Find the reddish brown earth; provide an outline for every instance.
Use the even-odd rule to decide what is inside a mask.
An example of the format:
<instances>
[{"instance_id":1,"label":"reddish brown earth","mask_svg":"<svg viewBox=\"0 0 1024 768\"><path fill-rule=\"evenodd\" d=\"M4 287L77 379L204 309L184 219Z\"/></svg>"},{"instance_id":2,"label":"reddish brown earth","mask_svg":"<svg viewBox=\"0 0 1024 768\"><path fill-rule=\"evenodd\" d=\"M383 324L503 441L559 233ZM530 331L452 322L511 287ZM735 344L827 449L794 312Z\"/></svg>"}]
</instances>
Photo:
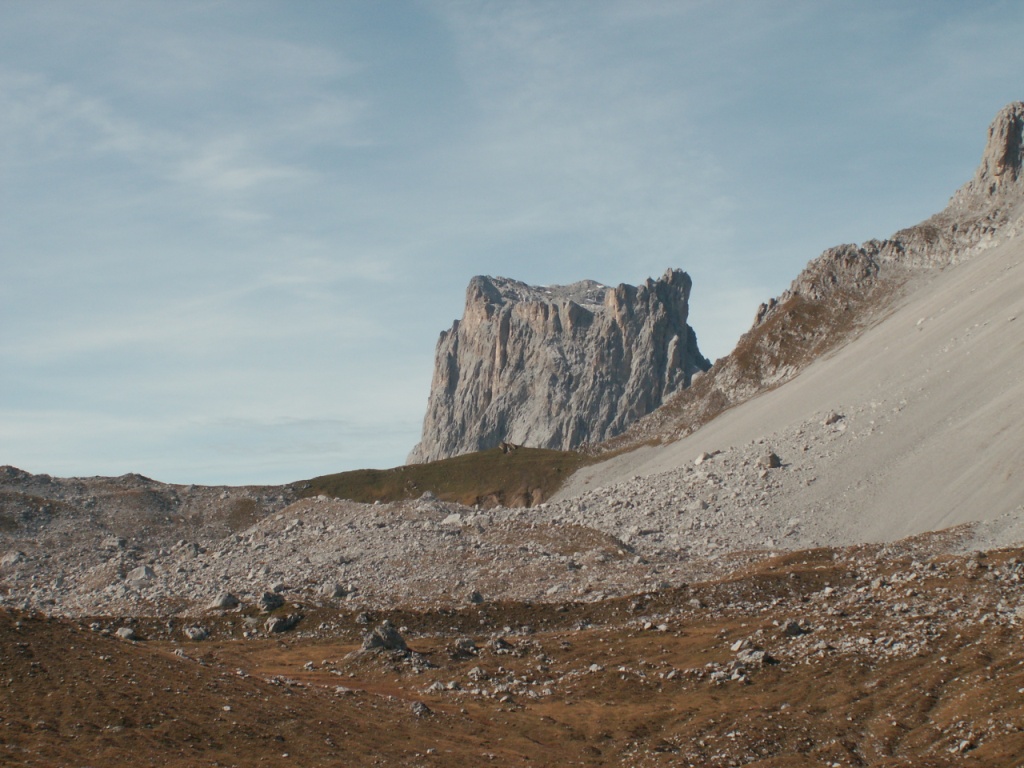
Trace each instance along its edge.
<instances>
[{"instance_id":1,"label":"reddish brown earth","mask_svg":"<svg viewBox=\"0 0 1024 768\"><path fill-rule=\"evenodd\" d=\"M1024 550L955 557L942 554L950 537L933 536L889 546L794 553L758 563L716 581L596 603L562 604L486 603L457 610L357 614L318 609L289 634L242 640L240 614L210 620L211 640L179 643L180 628L165 618L133 620L140 641L128 643L108 633L124 623L112 617L72 620L0 611L0 765L147 766L574 765L693 766L1017 766L1024 756ZM362 634L386 618L401 628L412 652L357 652ZM746 638L772 658L745 664L741 679L730 679L733 644ZM789 638L782 629L791 618L809 632ZM469 637L477 649L458 652L456 640ZM430 711L415 713L417 701Z\"/></svg>"}]
</instances>

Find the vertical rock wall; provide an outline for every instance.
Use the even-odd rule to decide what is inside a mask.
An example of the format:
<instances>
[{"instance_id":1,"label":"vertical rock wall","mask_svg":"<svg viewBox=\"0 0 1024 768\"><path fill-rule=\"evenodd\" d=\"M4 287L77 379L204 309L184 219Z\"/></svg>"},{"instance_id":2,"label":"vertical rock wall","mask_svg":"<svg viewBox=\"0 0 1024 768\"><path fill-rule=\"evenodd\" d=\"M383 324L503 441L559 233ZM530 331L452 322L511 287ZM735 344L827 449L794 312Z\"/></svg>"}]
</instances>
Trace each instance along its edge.
<instances>
[{"instance_id":1,"label":"vertical rock wall","mask_svg":"<svg viewBox=\"0 0 1024 768\"><path fill-rule=\"evenodd\" d=\"M422 438L409 457L409 463L429 461L493 447L504 441L534 447L571 449L619 434L631 423L658 407L667 395L688 385L692 376L711 367L699 352L695 334L687 324L690 277L682 270L669 270L662 278L634 286L607 287L589 280L567 286L534 287L504 278L474 277L468 286L464 317L441 335L437 347L434 374Z\"/></svg>"}]
</instances>

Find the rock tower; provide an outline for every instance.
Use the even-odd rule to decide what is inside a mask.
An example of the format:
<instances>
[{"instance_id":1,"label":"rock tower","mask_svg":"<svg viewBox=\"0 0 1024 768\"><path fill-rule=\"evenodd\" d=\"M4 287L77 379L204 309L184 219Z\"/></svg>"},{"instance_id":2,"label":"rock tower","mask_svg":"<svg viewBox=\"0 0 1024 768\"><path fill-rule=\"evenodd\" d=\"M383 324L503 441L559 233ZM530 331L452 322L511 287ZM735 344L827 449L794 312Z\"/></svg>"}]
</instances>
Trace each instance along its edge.
<instances>
[{"instance_id":1,"label":"rock tower","mask_svg":"<svg viewBox=\"0 0 1024 768\"><path fill-rule=\"evenodd\" d=\"M669 270L658 280L649 279L641 286L620 285L614 289L589 280L566 286L533 287L514 280L477 276L469 282L463 318L442 334L437 344L434 374L422 438L408 458L412 464L495 447L504 442L542 448L572 449L619 434L632 422L656 409L667 395L688 386L693 375L711 368L699 351L695 334L687 323L691 278L682 270Z\"/></svg>"}]
</instances>

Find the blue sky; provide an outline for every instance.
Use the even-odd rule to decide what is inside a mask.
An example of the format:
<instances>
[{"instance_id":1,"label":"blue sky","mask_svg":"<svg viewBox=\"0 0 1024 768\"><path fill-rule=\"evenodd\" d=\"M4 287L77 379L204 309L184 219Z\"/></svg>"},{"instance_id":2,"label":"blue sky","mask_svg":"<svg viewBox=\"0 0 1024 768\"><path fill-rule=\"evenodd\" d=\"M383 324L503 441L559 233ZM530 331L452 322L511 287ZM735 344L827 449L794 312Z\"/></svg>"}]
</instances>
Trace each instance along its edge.
<instances>
[{"instance_id":1,"label":"blue sky","mask_svg":"<svg viewBox=\"0 0 1024 768\"><path fill-rule=\"evenodd\" d=\"M461 314L466 283L476 274L509 276L536 284L594 280L636 283L676 266L694 278L690 321L707 356L722 357L749 325L759 303L782 291L805 263L828 246L886 236L939 210L978 164L989 120L1004 103L1024 98L1024 4L1016 2L472 2L17 2L6 0L0 14L0 462L55 475L142 473L168 482L277 483L345 469L401 464L420 434L438 333Z\"/></svg>"}]
</instances>

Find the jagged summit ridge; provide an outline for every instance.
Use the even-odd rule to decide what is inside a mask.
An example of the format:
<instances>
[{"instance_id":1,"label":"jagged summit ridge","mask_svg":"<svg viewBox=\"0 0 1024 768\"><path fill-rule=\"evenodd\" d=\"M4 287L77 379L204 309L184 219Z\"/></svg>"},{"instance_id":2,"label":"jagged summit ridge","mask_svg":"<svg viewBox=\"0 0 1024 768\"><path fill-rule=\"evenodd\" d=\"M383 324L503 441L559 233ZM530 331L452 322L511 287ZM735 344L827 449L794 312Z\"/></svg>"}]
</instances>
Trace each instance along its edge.
<instances>
[{"instance_id":1,"label":"jagged summit ridge","mask_svg":"<svg viewBox=\"0 0 1024 768\"><path fill-rule=\"evenodd\" d=\"M1024 102L1017 101L1009 104L998 112L988 130L988 137L981 161L972 180L963 186L954 196L951 207L968 207L991 204L993 198L1004 197L1011 194L1020 195L1024 190L1024 177L1021 172L1024 159Z\"/></svg>"},{"instance_id":2,"label":"jagged summit ridge","mask_svg":"<svg viewBox=\"0 0 1024 768\"><path fill-rule=\"evenodd\" d=\"M471 281L470 290L478 290L501 302L516 301L536 301L559 302L569 301L586 306L603 305L608 291L614 289L592 280L583 280L567 285L532 286L520 281L503 277L476 276Z\"/></svg>"},{"instance_id":3,"label":"jagged summit ridge","mask_svg":"<svg viewBox=\"0 0 1024 768\"><path fill-rule=\"evenodd\" d=\"M693 375L711 366L698 350L695 332L687 324L691 278L683 271L670 269L658 280L649 279L640 286L620 285L613 288L588 280L564 286L533 286L511 279L476 276L468 284L464 317L439 336L434 374L422 438L408 459L412 464L495 447L504 441L542 448L572 449L619 434L632 422L657 408L668 394L688 386Z\"/></svg>"}]
</instances>

